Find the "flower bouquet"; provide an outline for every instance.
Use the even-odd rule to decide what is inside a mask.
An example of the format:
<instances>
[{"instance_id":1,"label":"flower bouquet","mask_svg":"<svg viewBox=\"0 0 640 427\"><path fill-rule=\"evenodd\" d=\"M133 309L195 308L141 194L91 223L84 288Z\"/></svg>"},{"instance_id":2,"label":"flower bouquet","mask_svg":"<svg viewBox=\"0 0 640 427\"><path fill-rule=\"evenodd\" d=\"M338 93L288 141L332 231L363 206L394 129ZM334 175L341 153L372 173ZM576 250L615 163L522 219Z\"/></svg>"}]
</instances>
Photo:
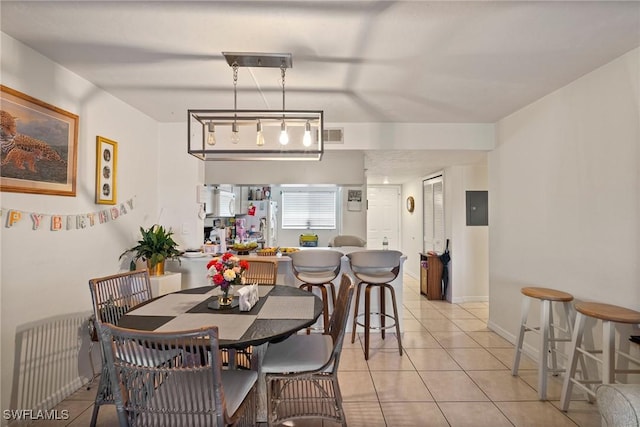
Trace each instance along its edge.
<instances>
[{"instance_id":1,"label":"flower bouquet","mask_svg":"<svg viewBox=\"0 0 640 427\"><path fill-rule=\"evenodd\" d=\"M219 306L230 306L233 298L228 295L233 285L242 285L242 273L249 268L249 263L245 260L241 260L236 256L228 252L219 257L216 257L207 263L207 277L211 285L215 286L219 286L222 291L222 295L219 299Z\"/></svg>"}]
</instances>

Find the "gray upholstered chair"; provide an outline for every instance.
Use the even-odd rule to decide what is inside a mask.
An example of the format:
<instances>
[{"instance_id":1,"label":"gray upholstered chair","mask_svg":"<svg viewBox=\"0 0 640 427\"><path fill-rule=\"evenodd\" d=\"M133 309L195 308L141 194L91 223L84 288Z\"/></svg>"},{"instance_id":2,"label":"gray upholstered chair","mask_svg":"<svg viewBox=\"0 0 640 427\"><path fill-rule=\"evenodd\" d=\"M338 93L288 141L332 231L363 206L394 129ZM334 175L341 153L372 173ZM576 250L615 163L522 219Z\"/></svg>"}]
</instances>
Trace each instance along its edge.
<instances>
[{"instance_id":1,"label":"gray upholstered chair","mask_svg":"<svg viewBox=\"0 0 640 427\"><path fill-rule=\"evenodd\" d=\"M294 276L303 283L298 287L312 292L314 287L320 288L323 304L324 333L328 333L329 327L329 299L327 287L330 287L332 307L335 307L336 299L335 287L332 282L339 274L341 267L342 253L334 250L318 249L307 249L288 254L292 261Z\"/></svg>"},{"instance_id":2,"label":"gray upholstered chair","mask_svg":"<svg viewBox=\"0 0 640 427\"><path fill-rule=\"evenodd\" d=\"M640 384L605 384L597 386L596 393L598 406L601 417L601 423L602 427L640 427Z\"/></svg>"},{"instance_id":3,"label":"gray upholstered chair","mask_svg":"<svg viewBox=\"0 0 640 427\"><path fill-rule=\"evenodd\" d=\"M195 330L172 332L145 332L121 328L110 324L100 324L100 332L109 375L114 388L114 398L120 426L215 426L219 427L232 425L255 426L255 395L257 375L256 371L222 370L218 344L218 328L214 326ZM160 358L165 363L147 363L151 350L154 358Z\"/></svg>"},{"instance_id":4,"label":"gray upholstered chair","mask_svg":"<svg viewBox=\"0 0 640 427\"><path fill-rule=\"evenodd\" d=\"M338 235L331 239L328 245L330 247L339 247L348 246L363 247L366 245L366 241L359 237L350 235Z\"/></svg>"},{"instance_id":5,"label":"gray upholstered chair","mask_svg":"<svg viewBox=\"0 0 640 427\"><path fill-rule=\"evenodd\" d=\"M147 270L137 270L89 280L94 314L90 322L97 332L96 324L105 323L117 324L121 316L136 306L151 299L152 295L149 275ZM114 396L104 360L104 355L102 352L103 360L102 372L95 400L91 423L92 427L96 425L99 409L103 404L114 404ZM95 333L95 339L99 341L99 334Z\"/></svg>"},{"instance_id":6,"label":"gray upholstered chair","mask_svg":"<svg viewBox=\"0 0 640 427\"><path fill-rule=\"evenodd\" d=\"M336 306L331 317L328 334L294 335L279 343L269 344L262 363L262 372L266 374L268 420L269 426L277 425L289 420L315 418L323 418L347 426L342 403L342 398L337 376L346 325L354 287L352 280L347 274L343 274L338 294Z\"/></svg>"},{"instance_id":7,"label":"gray upholstered chair","mask_svg":"<svg viewBox=\"0 0 640 427\"><path fill-rule=\"evenodd\" d=\"M403 355L396 298L394 287L389 283L395 280L399 273L402 253L398 251L384 250L366 250L348 253L348 256L353 273L359 281L356 292L355 306L353 315L352 344L355 340L357 324L364 327L365 345L365 358L367 361L369 357L370 329L380 330L382 339L385 339L385 330L395 326L400 355ZM379 289L379 312L372 312L370 306L372 289ZM388 290L392 299L393 315L386 314L386 300L385 295ZM359 303L360 291L365 284L364 312L359 314ZM378 318L378 326L371 325L371 316ZM386 325L386 319L392 319L392 324ZM362 323L358 318L365 318Z\"/></svg>"}]
</instances>

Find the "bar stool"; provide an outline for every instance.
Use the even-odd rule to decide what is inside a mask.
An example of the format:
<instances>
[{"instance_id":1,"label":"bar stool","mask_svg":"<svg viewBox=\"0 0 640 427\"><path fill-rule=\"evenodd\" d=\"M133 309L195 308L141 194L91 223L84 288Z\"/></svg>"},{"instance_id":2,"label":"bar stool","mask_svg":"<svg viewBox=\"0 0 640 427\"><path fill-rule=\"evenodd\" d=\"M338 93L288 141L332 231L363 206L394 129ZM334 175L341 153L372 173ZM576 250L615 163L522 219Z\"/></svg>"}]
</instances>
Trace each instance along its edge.
<instances>
[{"instance_id":1,"label":"bar stool","mask_svg":"<svg viewBox=\"0 0 640 427\"><path fill-rule=\"evenodd\" d=\"M629 354L616 349L615 323L628 324L640 324L640 312L622 307L608 304L591 302L579 302L574 305L577 312L571 345L569 364L563 386L560 406L563 411L568 411L572 389L574 384L587 393L591 400L595 395L595 384L614 384L616 373L631 373L640 374L640 369L620 369L616 367L615 357L617 352L619 357L624 358L640 366L640 359L635 358ZM603 332L602 339L602 350L587 350L582 347L582 343L587 317L602 321ZM577 361L581 354L602 364L602 378L598 380L589 380L586 370L583 371L581 380L575 379ZM602 352L602 360L594 355Z\"/></svg>"},{"instance_id":2,"label":"bar stool","mask_svg":"<svg viewBox=\"0 0 640 427\"><path fill-rule=\"evenodd\" d=\"M571 342L571 330L570 303L574 298L571 294L553 289L537 287L522 287L521 292L524 296L522 303L522 318L514 356L512 375L516 376L518 372L520 359L523 349L524 336L526 332L534 332L539 333L540 340L539 345L538 370L538 394L540 400L546 400L547 373L551 371L554 375L565 370L558 369L556 353L557 353L556 342ZM527 323L531 300L535 298L540 300L540 326L531 328ZM554 323L553 318L552 302L561 302L563 306L567 328L564 329ZM556 328L565 335L556 339L555 333ZM548 365L549 352L551 357L551 370Z\"/></svg>"},{"instance_id":3,"label":"bar stool","mask_svg":"<svg viewBox=\"0 0 640 427\"><path fill-rule=\"evenodd\" d=\"M398 251L384 250L365 250L351 253L347 255L349 259L352 271L359 282L357 286L352 330L352 344L355 340L356 329L357 325L364 326L365 344L365 360L368 360L369 354L370 330L378 328L381 332L381 338L385 339L385 330L395 326L400 355L403 355L395 290L390 283L398 276L400 268L400 260L402 253ZM379 289L379 312L371 312L371 291L375 288ZM386 314L386 307L385 294L388 289L392 299L393 315ZM359 313L360 292L363 284L366 284L365 293L365 304L364 313ZM371 315L379 316L379 326L371 326ZM386 325L386 318L393 319L392 325ZM364 323L357 321L364 316Z\"/></svg>"},{"instance_id":4,"label":"bar stool","mask_svg":"<svg viewBox=\"0 0 640 427\"><path fill-rule=\"evenodd\" d=\"M341 261L343 253L335 250L313 249L306 249L288 254L292 261L293 272L297 279L304 283L298 287L312 292L313 287L318 287L322 293L323 309L324 333L328 333L329 329L329 304L327 286L330 287L332 307L334 307L336 302L336 296L335 287L332 282L339 274L341 267Z\"/></svg>"}]
</instances>

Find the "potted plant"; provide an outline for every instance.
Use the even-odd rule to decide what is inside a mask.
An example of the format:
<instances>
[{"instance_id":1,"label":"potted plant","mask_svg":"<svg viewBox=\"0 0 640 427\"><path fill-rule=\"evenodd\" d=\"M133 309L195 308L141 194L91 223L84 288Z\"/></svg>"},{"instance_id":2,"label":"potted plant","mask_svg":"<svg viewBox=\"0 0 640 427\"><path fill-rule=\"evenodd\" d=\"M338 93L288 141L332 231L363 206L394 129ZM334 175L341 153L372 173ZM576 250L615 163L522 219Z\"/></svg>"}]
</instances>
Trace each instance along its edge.
<instances>
[{"instance_id":1,"label":"potted plant","mask_svg":"<svg viewBox=\"0 0 640 427\"><path fill-rule=\"evenodd\" d=\"M178 259L180 252L177 248L177 244L172 238L173 232L157 224L155 224L148 229L140 228L142 239L138 241L137 245L125 251L120 255L120 259L130 252L134 254L132 261L131 259L130 269L135 271L135 263L138 259L142 259L147 262L147 266L151 275L164 275L164 264L167 259Z\"/></svg>"}]
</instances>

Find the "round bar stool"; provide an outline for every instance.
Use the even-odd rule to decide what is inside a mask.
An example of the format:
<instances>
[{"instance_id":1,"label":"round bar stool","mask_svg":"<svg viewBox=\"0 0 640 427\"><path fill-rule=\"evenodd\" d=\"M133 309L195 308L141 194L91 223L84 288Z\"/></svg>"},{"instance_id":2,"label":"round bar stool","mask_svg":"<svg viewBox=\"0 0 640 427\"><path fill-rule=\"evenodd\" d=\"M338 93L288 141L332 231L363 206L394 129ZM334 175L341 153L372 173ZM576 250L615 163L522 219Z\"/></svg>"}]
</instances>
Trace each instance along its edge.
<instances>
[{"instance_id":1,"label":"round bar stool","mask_svg":"<svg viewBox=\"0 0 640 427\"><path fill-rule=\"evenodd\" d=\"M356 329L357 325L364 326L365 344L365 360L368 360L369 354L370 329L379 329L381 333L381 339L385 339L385 330L395 326L400 355L403 355L396 298L394 288L390 283L398 276L400 268L400 260L402 253L398 251L386 250L366 250L348 253L351 268L355 276L359 281L355 295L355 306L353 315L352 336L352 344L355 340ZM375 288L379 290L379 311L371 313L371 291ZM366 285L365 292L365 305L363 313L359 313L360 292L363 284ZM386 290L390 293L392 299L393 315L386 314ZM371 326L371 315L379 317L379 326ZM394 322L389 325L385 324L388 317ZM359 318L364 318L364 323L358 321Z\"/></svg>"},{"instance_id":2,"label":"round bar stool","mask_svg":"<svg viewBox=\"0 0 640 427\"><path fill-rule=\"evenodd\" d=\"M312 292L313 287L318 287L321 291L323 306L324 334L328 333L329 327L329 299L327 290L327 286L330 287L332 307L334 307L336 302L336 297L335 286L332 282L339 274L341 267L341 261L343 253L335 250L313 249L306 249L288 254L292 261L293 272L297 279L304 283L298 287Z\"/></svg>"},{"instance_id":3,"label":"round bar stool","mask_svg":"<svg viewBox=\"0 0 640 427\"><path fill-rule=\"evenodd\" d=\"M628 373L640 374L640 369L620 369L616 367L615 355L619 355L619 361L623 358L640 366L640 360L626 353L616 349L615 324L619 323L631 325L640 323L640 312L615 305L591 302L581 302L574 304L577 314L574 327L568 369L564 380L560 404L561 410L568 411L572 389L574 384L587 393L591 400L595 395L595 384L615 384L615 375L619 373L630 374ZM582 348L582 344L586 318L601 320L603 329L602 340L602 350L589 350ZM602 364L602 379L589 379L585 369L582 373L582 379L575 379L577 359L583 355ZM594 355L599 353L603 354L601 359Z\"/></svg>"},{"instance_id":4,"label":"round bar stool","mask_svg":"<svg viewBox=\"0 0 640 427\"><path fill-rule=\"evenodd\" d=\"M556 355L557 351L556 342L571 342L571 330L570 303L574 298L571 294L553 289L537 287L522 287L521 292L524 296L522 303L522 316L520 328L515 350L512 375L517 376L519 367L520 359L523 349L524 336L526 332L534 332L539 333L538 382L538 394L540 400L546 400L547 373L551 372L555 375L565 370L558 368ZM531 299L540 299L540 326L534 327L527 325ZM560 302L563 306L567 328L564 329L554 323L551 302ZM564 332L562 337L555 337L555 329ZM549 369L549 356L551 356L551 369Z\"/></svg>"}]
</instances>

